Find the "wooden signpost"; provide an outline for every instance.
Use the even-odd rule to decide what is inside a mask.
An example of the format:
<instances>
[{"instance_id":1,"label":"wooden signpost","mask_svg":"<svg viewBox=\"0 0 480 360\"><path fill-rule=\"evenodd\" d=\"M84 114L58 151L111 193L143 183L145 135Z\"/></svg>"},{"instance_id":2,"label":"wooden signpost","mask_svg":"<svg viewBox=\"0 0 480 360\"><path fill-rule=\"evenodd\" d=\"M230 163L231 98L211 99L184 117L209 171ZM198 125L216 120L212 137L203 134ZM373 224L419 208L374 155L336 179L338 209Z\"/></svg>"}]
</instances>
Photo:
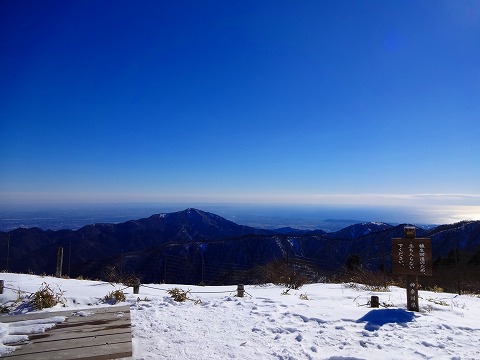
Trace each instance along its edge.
<instances>
[{"instance_id":1,"label":"wooden signpost","mask_svg":"<svg viewBox=\"0 0 480 360\"><path fill-rule=\"evenodd\" d=\"M56 275L56 277L60 277L62 276L63 258L63 247L59 246L61 247L58 247L57 256Z\"/></svg>"},{"instance_id":2,"label":"wooden signpost","mask_svg":"<svg viewBox=\"0 0 480 360\"><path fill-rule=\"evenodd\" d=\"M431 239L427 238L416 238L416 228L411 226L404 227L404 238L392 238L392 272L395 274L402 274L407 275L407 309L411 311L419 311L418 296L418 276L432 276L432 254Z\"/></svg>"}]
</instances>

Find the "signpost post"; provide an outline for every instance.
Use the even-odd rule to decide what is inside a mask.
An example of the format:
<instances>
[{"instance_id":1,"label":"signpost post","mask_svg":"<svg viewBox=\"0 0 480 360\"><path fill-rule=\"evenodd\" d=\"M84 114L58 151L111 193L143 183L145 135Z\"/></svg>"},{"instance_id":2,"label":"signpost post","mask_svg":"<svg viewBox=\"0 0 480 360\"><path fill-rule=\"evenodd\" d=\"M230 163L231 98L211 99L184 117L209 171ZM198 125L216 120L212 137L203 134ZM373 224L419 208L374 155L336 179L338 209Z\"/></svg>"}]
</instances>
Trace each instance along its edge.
<instances>
[{"instance_id":1,"label":"signpost post","mask_svg":"<svg viewBox=\"0 0 480 360\"><path fill-rule=\"evenodd\" d=\"M419 311L418 294L418 276L432 276L432 254L431 239L427 238L416 238L416 228L412 226L406 226L404 229L404 238L392 238L392 272L395 274L402 274L407 275L407 309L410 311Z\"/></svg>"}]
</instances>

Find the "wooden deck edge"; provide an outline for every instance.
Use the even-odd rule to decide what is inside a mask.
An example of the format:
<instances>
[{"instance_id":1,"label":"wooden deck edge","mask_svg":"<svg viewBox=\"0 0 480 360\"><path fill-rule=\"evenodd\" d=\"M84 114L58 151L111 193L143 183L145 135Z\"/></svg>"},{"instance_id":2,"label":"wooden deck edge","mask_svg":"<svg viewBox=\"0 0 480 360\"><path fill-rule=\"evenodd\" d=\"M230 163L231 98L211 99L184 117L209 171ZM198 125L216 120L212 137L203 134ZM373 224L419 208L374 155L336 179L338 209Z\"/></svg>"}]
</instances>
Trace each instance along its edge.
<instances>
[{"instance_id":1,"label":"wooden deck edge","mask_svg":"<svg viewBox=\"0 0 480 360\"><path fill-rule=\"evenodd\" d=\"M129 357L133 355L132 345L131 340L127 342L122 342L85 347L79 346L81 347L66 349L59 349L48 351L38 351L26 353L22 353L21 351L15 351L1 357L1 359L22 360L70 360L79 359L96 360L111 359Z\"/></svg>"},{"instance_id":2,"label":"wooden deck edge","mask_svg":"<svg viewBox=\"0 0 480 360\"><path fill-rule=\"evenodd\" d=\"M32 335L28 335L29 340L9 343L5 343L5 345L12 346L19 346L26 345L34 343L37 344L54 342L61 341L66 341L76 339L78 340L92 338L97 338L109 335L127 335L131 338L131 328L123 328L113 332L108 330L101 332L97 332L93 334L89 333L84 335L73 334L69 334L68 333L66 337L63 333L55 334L59 336L43 336L44 333Z\"/></svg>"},{"instance_id":3,"label":"wooden deck edge","mask_svg":"<svg viewBox=\"0 0 480 360\"><path fill-rule=\"evenodd\" d=\"M120 306L96 307L85 308L83 309L74 309L74 308L66 310L50 312L34 312L25 314L13 315L4 315L0 316L0 322L6 323L22 321L29 320L35 320L52 317L59 316L74 317L73 313L84 312L95 312L95 314L103 314L121 312L130 312L130 305L122 305Z\"/></svg>"},{"instance_id":4,"label":"wooden deck edge","mask_svg":"<svg viewBox=\"0 0 480 360\"><path fill-rule=\"evenodd\" d=\"M25 344L28 345L20 348L9 354L16 356L22 356L37 354L47 354L56 352L61 351L63 352L72 350L73 351L80 349L89 349L97 347L108 346L114 346L120 344L127 344L132 342L128 339L119 339L115 340L114 338L106 343L102 340L98 339L98 341L90 342L88 344L84 344L80 342L70 342L69 344L61 343L66 346L57 347L56 344L50 344L50 346L40 346L42 347L34 346L28 346L33 344Z\"/></svg>"},{"instance_id":5,"label":"wooden deck edge","mask_svg":"<svg viewBox=\"0 0 480 360\"><path fill-rule=\"evenodd\" d=\"M17 323L21 326L22 321L47 319L60 316L65 317L65 322L60 323L40 334L29 334L28 342L7 344L11 346L16 346L17 350L0 357L0 360L6 359L13 360L58 360L79 359L102 360L131 357L133 355L132 344L130 306L123 305L98 308L76 309L70 309L62 311L48 312L39 312L28 314L4 316L0 318L0 323ZM83 311L93 313L88 316L75 316L75 313Z\"/></svg>"}]
</instances>

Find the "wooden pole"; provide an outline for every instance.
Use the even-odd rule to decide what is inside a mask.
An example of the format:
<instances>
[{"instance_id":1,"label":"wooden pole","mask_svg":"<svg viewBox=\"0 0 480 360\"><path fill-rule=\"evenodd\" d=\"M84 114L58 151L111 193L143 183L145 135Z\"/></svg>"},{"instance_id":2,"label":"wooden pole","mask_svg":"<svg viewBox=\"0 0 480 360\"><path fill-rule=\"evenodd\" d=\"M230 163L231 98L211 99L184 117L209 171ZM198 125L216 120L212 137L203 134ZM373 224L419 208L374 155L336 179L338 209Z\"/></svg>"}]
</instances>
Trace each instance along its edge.
<instances>
[{"instance_id":1,"label":"wooden pole","mask_svg":"<svg viewBox=\"0 0 480 360\"><path fill-rule=\"evenodd\" d=\"M71 241L69 244L69 251L68 266L68 275L70 278L71 274Z\"/></svg>"},{"instance_id":2,"label":"wooden pole","mask_svg":"<svg viewBox=\"0 0 480 360\"><path fill-rule=\"evenodd\" d=\"M203 253L201 259L201 264L202 268L201 269L201 282L203 286L205 285L204 280L204 260Z\"/></svg>"},{"instance_id":3,"label":"wooden pole","mask_svg":"<svg viewBox=\"0 0 480 360\"><path fill-rule=\"evenodd\" d=\"M243 284L239 284L238 286L237 284L237 297L244 297L245 289L244 291L244 286Z\"/></svg>"},{"instance_id":4,"label":"wooden pole","mask_svg":"<svg viewBox=\"0 0 480 360\"><path fill-rule=\"evenodd\" d=\"M418 276L432 276L432 247L430 238L416 238L416 228L413 226L404 226L404 238L392 238L392 272L398 274L406 274L407 309L410 311L419 311L418 280Z\"/></svg>"},{"instance_id":5,"label":"wooden pole","mask_svg":"<svg viewBox=\"0 0 480 360\"><path fill-rule=\"evenodd\" d=\"M385 240L382 239L382 246L383 264L383 275L384 287L385 289L389 288L387 286L386 269L386 247Z\"/></svg>"},{"instance_id":6,"label":"wooden pole","mask_svg":"<svg viewBox=\"0 0 480 360\"><path fill-rule=\"evenodd\" d=\"M6 270L8 273L9 269L9 260L10 244L10 234L8 235L7 246L7 255Z\"/></svg>"},{"instance_id":7,"label":"wooden pole","mask_svg":"<svg viewBox=\"0 0 480 360\"><path fill-rule=\"evenodd\" d=\"M407 297L407 310L412 311L419 311L418 294L418 276L411 275L407 275L406 285ZM416 228L411 226L404 226L404 237L412 241L416 238Z\"/></svg>"},{"instance_id":8,"label":"wooden pole","mask_svg":"<svg viewBox=\"0 0 480 360\"><path fill-rule=\"evenodd\" d=\"M139 294L140 282L139 278L138 280L137 278L136 280L133 287L133 294Z\"/></svg>"},{"instance_id":9,"label":"wooden pole","mask_svg":"<svg viewBox=\"0 0 480 360\"><path fill-rule=\"evenodd\" d=\"M121 256L120 273L122 278L123 278L124 266L124 256L123 247L121 250Z\"/></svg>"},{"instance_id":10,"label":"wooden pole","mask_svg":"<svg viewBox=\"0 0 480 360\"><path fill-rule=\"evenodd\" d=\"M56 277L60 277L62 276L63 258L63 247L59 246L61 247L58 247L57 258Z\"/></svg>"},{"instance_id":11,"label":"wooden pole","mask_svg":"<svg viewBox=\"0 0 480 360\"><path fill-rule=\"evenodd\" d=\"M0 294L3 294L4 288L4 280L0 280Z\"/></svg>"},{"instance_id":12,"label":"wooden pole","mask_svg":"<svg viewBox=\"0 0 480 360\"><path fill-rule=\"evenodd\" d=\"M167 256L165 252L164 255L164 278L163 283L166 284L167 282Z\"/></svg>"},{"instance_id":13,"label":"wooden pole","mask_svg":"<svg viewBox=\"0 0 480 360\"><path fill-rule=\"evenodd\" d=\"M419 310L418 295L418 276L408 275L407 278L407 310L411 311L415 311L418 312Z\"/></svg>"},{"instance_id":14,"label":"wooden pole","mask_svg":"<svg viewBox=\"0 0 480 360\"><path fill-rule=\"evenodd\" d=\"M460 280L459 270L458 261L458 242L455 237L455 239L452 239L453 242L454 240L455 261L456 282L456 284L458 295L461 295Z\"/></svg>"}]
</instances>

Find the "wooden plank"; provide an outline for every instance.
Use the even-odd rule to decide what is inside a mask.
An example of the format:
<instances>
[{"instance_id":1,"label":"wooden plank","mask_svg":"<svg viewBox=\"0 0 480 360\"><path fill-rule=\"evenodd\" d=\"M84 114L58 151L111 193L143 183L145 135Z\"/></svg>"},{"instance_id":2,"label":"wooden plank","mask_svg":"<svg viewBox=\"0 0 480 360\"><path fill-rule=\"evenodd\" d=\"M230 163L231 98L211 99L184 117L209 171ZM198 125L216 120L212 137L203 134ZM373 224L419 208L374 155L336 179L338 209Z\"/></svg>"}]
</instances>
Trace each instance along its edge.
<instances>
[{"instance_id":1,"label":"wooden plank","mask_svg":"<svg viewBox=\"0 0 480 360\"><path fill-rule=\"evenodd\" d=\"M17 351L15 351L5 356L5 359L16 360L71 360L76 359L99 360L104 360L116 358L131 357L132 355L132 351L131 340L127 343L124 342L115 344L109 344L98 346L85 347L73 349L67 349L57 350L40 353L35 353L19 355L16 355Z\"/></svg>"},{"instance_id":2,"label":"wooden plank","mask_svg":"<svg viewBox=\"0 0 480 360\"><path fill-rule=\"evenodd\" d=\"M37 313L14 316L1 317L0 322L7 322L14 326L15 320L19 320L19 326L22 321L47 319L56 316L66 316L66 321L43 333L29 335L29 341L20 345L16 350L2 358L15 360L70 359L95 359L101 360L132 356L131 328L130 311L129 305L103 308L92 308L81 310L74 310L45 313ZM90 316L74 316L79 311L87 312Z\"/></svg>"},{"instance_id":3,"label":"wooden plank","mask_svg":"<svg viewBox=\"0 0 480 360\"><path fill-rule=\"evenodd\" d=\"M101 319L97 320L93 319L89 320L86 319L82 322L72 322L68 318L66 322L58 324L55 328L48 331L51 332L61 332L66 334L71 333L79 335L86 330L93 332L108 331L113 331L130 327L131 322L130 320L130 316L123 316L125 317L106 320L108 319Z\"/></svg>"},{"instance_id":4,"label":"wooden plank","mask_svg":"<svg viewBox=\"0 0 480 360\"><path fill-rule=\"evenodd\" d=\"M29 335L29 339L36 342L53 341L53 340L85 337L85 333L90 334L87 336L98 336L103 334L122 333L126 330L130 331L131 320L130 319L130 312L125 312L119 318L116 313L105 314L98 314L87 317L81 317L77 316L67 318L65 322L59 324L43 333ZM24 321L17 323L20 325Z\"/></svg>"},{"instance_id":5,"label":"wooden plank","mask_svg":"<svg viewBox=\"0 0 480 360\"><path fill-rule=\"evenodd\" d=\"M432 276L432 247L430 238L392 238L392 274L400 274L420 276Z\"/></svg>"},{"instance_id":6,"label":"wooden plank","mask_svg":"<svg viewBox=\"0 0 480 360\"><path fill-rule=\"evenodd\" d=\"M93 336L75 339L61 340L39 343L28 344L19 348L12 353L12 355L19 356L29 354L35 354L60 350L75 349L87 347L98 346L113 344L123 343L131 341L131 334L127 333L117 334L99 336Z\"/></svg>"},{"instance_id":7,"label":"wooden plank","mask_svg":"<svg viewBox=\"0 0 480 360\"><path fill-rule=\"evenodd\" d=\"M44 352L65 349L71 349L92 346L97 346L131 341L131 333L125 332L126 333L114 334L105 334L101 336L88 336L80 338L62 339L53 341L28 343L21 346L15 351L15 355L24 354Z\"/></svg>"},{"instance_id":8,"label":"wooden plank","mask_svg":"<svg viewBox=\"0 0 480 360\"><path fill-rule=\"evenodd\" d=\"M125 323L118 326L114 329L110 328L104 328L100 329L95 325L88 325L74 330L68 329L59 329L55 328L48 330L44 333L28 335L30 341L38 343L61 340L66 340L74 338L84 338L94 336L102 336L112 334L117 334L126 333L131 334L130 323ZM18 343L19 345L22 343Z\"/></svg>"},{"instance_id":9,"label":"wooden plank","mask_svg":"<svg viewBox=\"0 0 480 360\"><path fill-rule=\"evenodd\" d=\"M57 323L53 328L49 330L49 333L61 330L67 333L81 333L86 328L92 331L111 330L119 329L127 327L130 327L131 322L130 313L123 313L122 316L111 315L110 317L105 317L105 315L94 317L96 316L86 317L75 317L65 318L64 322ZM25 321L15 322L10 323L12 327L21 329L22 326L28 326L31 322L28 320ZM44 319L36 319L35 322L48 321L49 317ZM36 334L32 334L34 337Z\"/></svg>"},{"instance_id":10,"label":"wooden plank","mask_svg":"<svg viewBox=\"0 0 480 360\"><path fill-rule=\"evenodd\" d=\"M65 310L61 311L49 312L37 312L25 314L17 315L10 315L0 316L0 322L7 323L28 320L33 320L47 318L57 316L62 316L83 318L80 316L76 316L73 314L84 311L82 312L94 313L95 315L115 313L124 312L129 312L130 309L129 306L110 306L110 307L78 309Z\"/></svg>"}]
</instances>

